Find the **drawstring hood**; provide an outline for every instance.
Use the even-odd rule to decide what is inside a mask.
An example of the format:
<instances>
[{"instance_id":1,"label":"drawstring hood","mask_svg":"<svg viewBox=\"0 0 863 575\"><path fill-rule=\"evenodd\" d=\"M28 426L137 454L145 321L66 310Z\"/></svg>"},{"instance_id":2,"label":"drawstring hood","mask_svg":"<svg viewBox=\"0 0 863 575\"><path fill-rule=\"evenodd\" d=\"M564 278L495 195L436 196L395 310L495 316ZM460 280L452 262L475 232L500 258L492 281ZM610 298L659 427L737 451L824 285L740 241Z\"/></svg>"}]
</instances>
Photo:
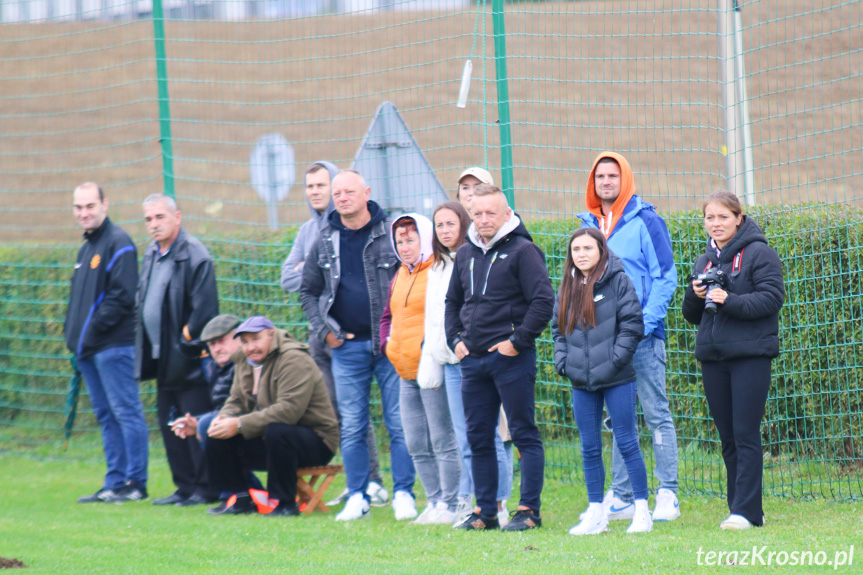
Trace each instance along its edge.
<instances>
[{"instance_id":1,"label":"drawstring hood","mask_svg":"<svg viewBox=\"0 0 863 575\"><path fill-rule=\"evenodd\" d=\"M400 262L407 266L411 273L419 265L433 258L433 249L432 245L433 231L433 223L428 218L417 213L408 213L400 216L391 224L390 239L395 253ZM412 264L407 264L400 256L396 245L395 230L398 223L405 219L410 219L415 223L420 240L420 256L418 260Z\"/></svg>"},{"instance_id":2,"label":"drawstring hood","mask_svg":"<svg viewBox=\"0 0 863 575\"><path fill-rule=\"evenodd\" d=\"M597 218L598 227L605 237L609 237L622 216L625 208L636 192L633 173L630 165L624 156L613 152L606 151L601 153L595 160L588 178L586 191L588 211ZM605 158L611 158L619 164L621 173L620 192L617 198L608 213L604 213L602 202L595 189L595 174L598 163Z\"/></svg>"}]
</instances>

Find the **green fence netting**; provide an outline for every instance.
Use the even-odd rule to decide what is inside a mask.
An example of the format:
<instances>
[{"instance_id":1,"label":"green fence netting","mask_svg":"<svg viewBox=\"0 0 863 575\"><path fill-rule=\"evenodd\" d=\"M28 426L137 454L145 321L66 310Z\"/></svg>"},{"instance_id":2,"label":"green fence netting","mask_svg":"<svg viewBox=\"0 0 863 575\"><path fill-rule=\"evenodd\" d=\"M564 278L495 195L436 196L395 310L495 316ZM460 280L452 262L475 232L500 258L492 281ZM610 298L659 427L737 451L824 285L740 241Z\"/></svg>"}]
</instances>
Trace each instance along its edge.
<instances>
[{"instance_id":1,"label":"green fence netting","mask_svg":"<svg viewBox=\"0 0 863 575\"><path fill-rule=\"evenodd\" d=\"M859 0L672 0L542 1L390 0L100 1L2 0L0 12L0 454L47 458L100 459L99 433L84 397L67 451L62 450L70 358L61 337L70 275L80 237L71 214L71 190L84 180L97 180L107 190L111 216L145 246L140 201L152 192L174 192L182 210L184 226L204 241L216 260L222 310L242 315L264 313L304 338L306 329L296 296L279 289L279 270L297 227L308 215L301 184L304 165L321 158L349 168L380 105L388 100L396 108L444 190L452 193L458 173L470 164L488 165L545 251L554 282L559 278L565 242L583 205L586 178L596 153L608 148L626 154L634 168L639 193L659 207L671 230L681 284L705 241L696 209L713 188L732 188L742 195L784 260L788 298L781 316L782 354L776 363L764 425L765 491L791 497L863 498L861 258L863 254L863 79L860 72L863 6ZM680 288L668 317L668 389L680 443L680 483L685 490L717 494L725 489L718 437L708 414L693 353L694 332L680 316ZM580 456L567 385L552 372L548 333L541 341L537 412L546 444L549 475L570 478L580 475ZM271 203L252 186L250 160L262 135L290 142L295 158L279 166L286 197ZM385 189L396 200L410 197L411 189L388 189L388 176L372 181L373 194ZM457 105L466 60L473 66L465 107ZM396 157L407 152L404 137L375 148ZM141 386L150 422L154 424L153 382ZM650 436L643 427L649 469Z\"/></svg>"}]
</instances>

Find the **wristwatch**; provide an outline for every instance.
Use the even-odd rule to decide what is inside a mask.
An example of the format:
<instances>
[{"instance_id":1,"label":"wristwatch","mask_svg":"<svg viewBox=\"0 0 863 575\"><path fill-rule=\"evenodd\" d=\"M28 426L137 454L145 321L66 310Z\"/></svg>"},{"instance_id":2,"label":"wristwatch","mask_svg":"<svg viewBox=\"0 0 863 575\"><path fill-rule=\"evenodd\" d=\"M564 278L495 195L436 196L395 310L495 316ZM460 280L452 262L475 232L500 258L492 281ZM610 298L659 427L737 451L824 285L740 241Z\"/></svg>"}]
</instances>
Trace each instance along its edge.
<instances>
[{"instance_id":1,"label":"wristwatch","mask_svg":"<svg viewBox=\"0 0 863 575\"><path fill-rule=\"evenodd\" d=\"M241 419L239 418L237 418L237 433L240 434L241 434L242 426Z\"/></svg>"}]
</instances>

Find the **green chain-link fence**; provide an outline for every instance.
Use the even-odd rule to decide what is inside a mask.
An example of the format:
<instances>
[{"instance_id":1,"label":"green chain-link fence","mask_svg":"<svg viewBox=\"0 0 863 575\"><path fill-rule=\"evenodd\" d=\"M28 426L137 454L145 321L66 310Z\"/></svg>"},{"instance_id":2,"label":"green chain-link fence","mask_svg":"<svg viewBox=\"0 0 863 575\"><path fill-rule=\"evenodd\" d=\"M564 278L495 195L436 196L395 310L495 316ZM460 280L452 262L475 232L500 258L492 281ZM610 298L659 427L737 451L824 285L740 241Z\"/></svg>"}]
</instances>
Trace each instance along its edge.
<instances>
[{"instance_id":1,"label":"green chain-link fence","mask_svg":"<svg viewBox=\"0 0 863 575\"><path fill-rule=\"evenodd\" d=\"M277 277L297 225L308 215L299 183L277 205L278 223L250 182L250 158L261 135L280 133L293 147L296 179L311 160L324 159L349 167L381 102L393 102L445 190L453 191L458 173L467 165L486 165L507 190L545 251L554 282L560 275L565 242L584 203L585 181L595 154L607 148L625 153L634 167L639 194L659 207L671 230L681 284L705 241L696 210L710 190L732 186L749 194L750 209L784 259L788 299L781 316L783 354L777 359L764 427L765 490L785 496L863 498L861 267L863 140L861 60L863 5L859 0L767 0L739 3L742 25L733 37L733 1L690 0L549 2L352 0L167 2L140 3L3 0L0 4L0 423L0 454L99 459L98 429L84 401L68 451L62 451L64 413L70 370L61 332L72 265L80 240L70 210L72 188L87 179L105 186L112 217L145 246L140 201L151 192L174 191L182 210L184 226L203 240L216 258L222 310L240 314L265 313L303 338L305 328L296 295L282 293ZM668 317L668 386L679 439L682 488L721 494L725 473L693 356L694 331L681 318L679 288ZM547 335L541 344L538 407L551 475L567 477L581 472L567 385L552 372ZM472 62L472 80L465 108L456 105L466 59ZM142 386L152 424L153 382ZM372 182L373 194L387 185L381 178ZM740 121L729 127L727 111ZM404 153L397 141L389 154Z\"/></svg>"}]
</instances>

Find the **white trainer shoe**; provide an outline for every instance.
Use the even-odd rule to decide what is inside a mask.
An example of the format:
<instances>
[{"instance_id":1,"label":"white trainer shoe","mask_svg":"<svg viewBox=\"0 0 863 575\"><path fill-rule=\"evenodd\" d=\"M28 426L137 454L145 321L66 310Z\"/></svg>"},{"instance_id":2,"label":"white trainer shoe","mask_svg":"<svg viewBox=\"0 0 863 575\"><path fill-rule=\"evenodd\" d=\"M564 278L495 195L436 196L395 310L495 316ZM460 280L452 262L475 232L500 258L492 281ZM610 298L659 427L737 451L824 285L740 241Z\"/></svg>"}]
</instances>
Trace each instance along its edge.
<instances>
[{"instance_id":1,"label":"white trainer shoe","mask_svg":"<svg viewBox=\"0 0 863 575\"><path fill-rule=\"evenodd\" d=\"M463 498L459 498L457 506L455 511L456 517L453 523L455 525L461 524L474 510L473 499L472 495Z\"/></svg>"},{"instance_id":2,"label":"white trainer shoe","mask_svg":"<svg viewBox=\"0 0 863 575\"><path fill-rule=\"evenodd\" d=\"M393 498L392 503L395 519L399 521L417 518L418 514L415 504L414 498L408 492L400 491L396 491Z\"/></svg>"},{"instance_id":3,"label":"white trainer shoe","mask_svg":"<svg viewBox=\"0 0 863 575\"><path fill-rule=\"evenodd\" d=\"M334 507L342 504L346 502L350 495L349 489L345 488L337 497L333 499L326 502L326 506L330 507Z\"/></svg>"},{"instance_id":4,"label":"white trainer shoe","mask_svg":"<svg viewBox=\"0 0 863 575\"><path fill-rule=\"evenodd\" d=\"M448 505L442 501L438 501L435 505L434 512L427 522L430 525L452 525L456 518L456 512L450 510Z\"/></svg>"},{"instance_id":5,"label":"white trainer shoe","mask_svg":"<svg viewBox=\"0 0 863 575\"><path fill-rule=\"evenodd\" d=\"M498 512L497 517L500 527L502 528L509 524L510 520L509 511L508 513L507 504L508 500L500 500L500 509Z\"/></svg>"},{"instance_id":6,"label":"white trainer shoe","mask_svg":"<svg viewBox=\"0 0 863 575\"><path fill-rule=\"evenodd\" d=\"M625 532L632 534L633 533L643 533L652 531L653 524L647 500L645 499L638 499L633 503L634 511L632 522Z\"/></svg>"},{"instance_id":7,"label":"white trainer shoe","mask_svg":"<svg viewBox=\"0 0 863 575\"><path fill-rule=\"evenodd\" d=\"M635 513L634 503L630 502L626 502L621 500L615 496L613 491L609 490L606 494L603 503L606 514L609 521L627 520L631 520Z\"/></svg>"},{"instance_id":8,"label":"white trainer shoe","mask_svg":"<svg viewBox=\"0 0 863 575\"><path fill-rule=\"evenodd\" d=\"M367 488L366 493L369 497L370 501L370 505L378 507L386 506L389 502L389 493L383 486L376 482L370 481Z\"/></svg>"},{"instance_id":9,"label":"white trainer shoe","mask_svg":"<svg viewBox=\"0 0 863 575\"><path fill-rule=\"evenodd\" d=\"M608 519L602 503L589 503L587 510L580 515L580 522L569 530L569 534L578 536L585 535L593 535L608 531Z\"/></svg>"},{"instance_id":10,"label":"white trainer shoe","mask_svg":"<svg viewBox=\"0 0 863 575\"><path fill-rule=\"evenodd\" d=\"M419 514L415 520L411 521L411 524L418 525L425 525L429 524L436 513L436 509L434 504L429 503L425 509Z\"/></svg>"},{"instance_id":11,"label":"white trainer shoe","mask_svg":"<svg viewBox=\"0 0 863 575\"><path fill-rule=\"evenodd\" d=\"M655 506L652 517L654 521L673 521L681 516L678 497L673 491L664 488L660 488L657 493Z\"/></svg>"},{"instance_id":12,"label":"white trainer shoe","mask_svg":"<svg viewBox=\"0 0 863 575\"><path fill-rule=\"evenodd\" d=\"M369 517L370 508L369 503L364 497L362 493L355 493L354 495L350 496L341 512L335 516L336 521L349 521L367 517Z\"/></svg>"},{"instance_id":13,"label":"white trainer shoe","mask_svg":"<svg viewBox=\"0 0 863 575\"><path fill-rule=\"evenodd\" d=\"M742 530L749 529L754 525L744 517L738 514L731 514L720 524L720 528L724 530Z\"/></svg>"}]
</instances>

